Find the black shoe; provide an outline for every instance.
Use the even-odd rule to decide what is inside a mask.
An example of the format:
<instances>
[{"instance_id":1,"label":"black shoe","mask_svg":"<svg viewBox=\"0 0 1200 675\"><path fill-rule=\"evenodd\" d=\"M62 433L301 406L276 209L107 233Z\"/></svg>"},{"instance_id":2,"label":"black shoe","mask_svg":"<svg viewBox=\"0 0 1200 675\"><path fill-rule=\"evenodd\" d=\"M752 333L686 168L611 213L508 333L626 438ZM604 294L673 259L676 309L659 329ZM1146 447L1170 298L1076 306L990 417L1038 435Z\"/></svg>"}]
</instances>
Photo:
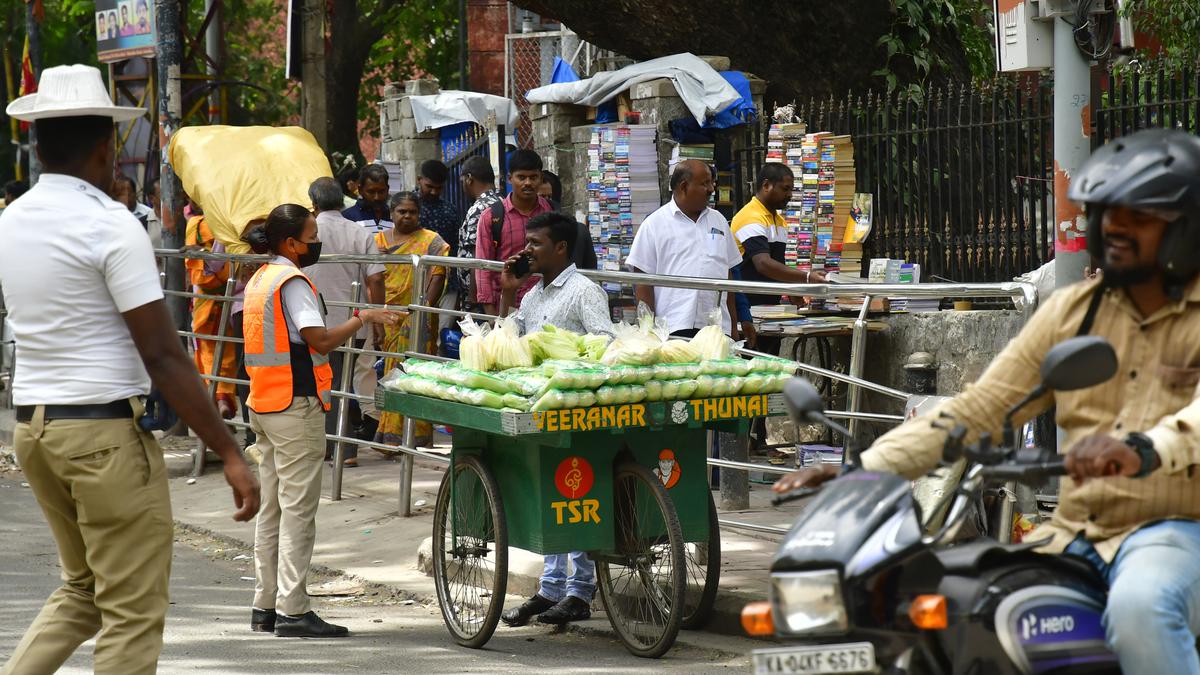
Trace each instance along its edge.
<instances>
[{"instance_id":1,"label":"black shoe","mask_svg":"<svg viewBox=\"0 0 1200 675\"><path fill-rule=\"evenodd\" d=\"M532 617L538 615L555 606L555 602L537 594L526 601L518 608L507 610L502 614L501 618L509 627L518 627L526 625Z\"/></svg>"},{"instance_id":2,"label":"black shoe","mask_svg":"<svg viewBox=\"0 0 1200 675\"><path fill-rule=\"evenodd\" d=\"M560 625L575 621L582 621L590 618L590 604L574 596L568 596L549 609L541 613L537 619L539 623L555 625Z\"/></svg>"},{"instance_id":3,"label":"black shoe","mask_svg":"<svg viewBox=\"0 0 1200 675\"><path fill-rule=\"evenodd\" d=\"M349 631L346 627L330 624L321 619L315 612L311 611L299 617L293 617L281 614L277 615L274 631L276 636L283 637L334 638L347 636Z\"/></svg>"},{"instance_id":4,"label":"black shoe","mask_svg":"<svg viewBox=\"0 0 1200 675\"><path fill-rule=\"evenodd\" d=\"M255 632L274 632L277 617L276 610L272 609L265 610L252 608L251 630Z\"/></svg>"}]
</instances>

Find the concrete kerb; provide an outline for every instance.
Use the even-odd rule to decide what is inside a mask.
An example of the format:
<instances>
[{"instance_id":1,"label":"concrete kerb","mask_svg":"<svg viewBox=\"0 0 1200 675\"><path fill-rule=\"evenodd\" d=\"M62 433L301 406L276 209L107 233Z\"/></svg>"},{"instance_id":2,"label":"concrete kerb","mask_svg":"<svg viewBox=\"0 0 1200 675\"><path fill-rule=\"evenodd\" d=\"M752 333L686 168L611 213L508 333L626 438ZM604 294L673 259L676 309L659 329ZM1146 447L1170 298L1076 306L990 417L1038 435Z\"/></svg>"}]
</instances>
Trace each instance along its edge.
<instances>
[{"instance_id":1,"label":"concrete kerb","mask_svg":"<svg viewBox=\"0 0 1200 675\"><path fill-rule=\"evenodd\" d=\"M360 456L360 467L347 474L342 501L336 502L323 498L318 513L317 545L314 551L314 570L350 577L368 588L386 589L394 595L426 604L437 603L432 575L422 568L423 558L429 555L433 504L444 468L418 461L414 471L413 499L426 501L408 518L400 518L395 510L394 492L399 473L399 464L365 454ZM740 625L740 612L746 603L765 598L767 569L777 544L768 538L726 531L723 535L722 581L711 621L702 632L684 632L680 641L710 649L712 638L720 634L738 642L746 639ZM175 522L182 529L202 534L244 549L252 549L253 524L232 522L230 497L220 472L213 470L189 485L184 474L170 480ZM540 555L510 548L507 606L514 606L535 592L543 563ZM750 512L738 512L737 520L760 520L773 525L785 525L791 514L760 506ZM615 637L603 613L575 629ZM169 464L187 461L182 456L168 459ZM762 495L756 502L766 503L765 489Z\"/></svg>"}]
</instances>

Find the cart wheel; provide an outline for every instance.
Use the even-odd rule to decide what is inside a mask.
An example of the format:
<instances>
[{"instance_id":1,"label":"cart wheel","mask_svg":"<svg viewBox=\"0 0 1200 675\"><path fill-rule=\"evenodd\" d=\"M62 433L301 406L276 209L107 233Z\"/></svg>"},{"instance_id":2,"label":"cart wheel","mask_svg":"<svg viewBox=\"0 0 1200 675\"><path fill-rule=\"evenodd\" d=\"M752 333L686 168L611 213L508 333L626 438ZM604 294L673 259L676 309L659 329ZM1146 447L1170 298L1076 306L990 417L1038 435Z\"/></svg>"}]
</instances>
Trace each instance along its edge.
<instances>
[{"instance_id":1,"label":"cart wheel","mask_svg":"<svg viewBox=\"0 0 1200 675\"><path fill-rule=\"evenodd\" d=\"M446 472L439 489L434 516L433 545L433 567L436 590L444 622L456 642L466 647L479 648L489 640L497 626L503 606L507 581L507 531L500 491L493 475L477 456L458 457L453 471ZM455 482L453 487L455 508L451 508L451 475ZM451 527L451 512L456 519Z\"/></svg>"},{"instance_id":2,"label":"cart wheel","mask_svg":"<svg viewBox=\"0 0 1200 675\"><path fill-rule=\"evenodd\" d=\"M658 658L674 644L683 615L679 610L684 603L685 567L682 533L674 505L661 482L645 467L631 461L622 463L616 468L613 495L616 553L597 556L597 577L600 595L611 624L630 652L639 657Z\"/></svg>"},{"instance_id":3,"label":"cart wheel","mask_svg":"<svg viewBox=\"0 0 1200 675\"><path fill-rule=\"evenodd\" d=\"M712 493L709 492L709 530L707 542L689 542L684 544L686 565L686 584L683 615L681 625L684 629L694 629L703 627L711 616L717 593L720 575L721 545L718 517Z\"/></svg>"}]
</instances>

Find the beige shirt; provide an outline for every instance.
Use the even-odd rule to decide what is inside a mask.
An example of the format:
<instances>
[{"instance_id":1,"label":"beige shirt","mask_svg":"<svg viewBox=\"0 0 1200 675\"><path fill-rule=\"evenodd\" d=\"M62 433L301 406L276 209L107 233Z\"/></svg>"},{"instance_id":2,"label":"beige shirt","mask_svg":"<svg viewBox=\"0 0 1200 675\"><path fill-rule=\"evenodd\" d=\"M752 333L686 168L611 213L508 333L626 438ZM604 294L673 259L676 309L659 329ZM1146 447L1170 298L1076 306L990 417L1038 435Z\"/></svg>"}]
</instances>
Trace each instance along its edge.
<instances>
[{"instance_id":1,"label":"beige shirt","mask_svg":"<svg viewBox=\"0 0 1200 675\"><path fill-rule=\"evenodd\" d=\"M369 302L366 284L367 277L384 272L383 264L322 263L308 267L303 270L316 286L325 301L352 302L352 283L359 282L362 286L359 302ZM371 231L345 218L337 211L324 211L317 215L318 237L322 244L322 254L378 255L379 251ZM349 320L352 310L345 307L327 306L327 326L337 326ZM356 338L365 339L369 336L365 324L357 333Z\"/></svg>"},{"instance_id":2,"label":"beige shirt","mask_svg":"<svg viewBox=\"0 0 1200 675\"><path fill-rule=\"evenodd\" d=\"M1144 320L1123 290L1108 290L1098 309L1091 334L1108 338L1118 355L1118 374L1107 383L1085 390L1049 394L1026 407L1015 419L1022 424L1056 404L1058 424L1068 435L1060 450L1068 450L1085 435L1102 432L1120 438L1138 430L1152 437L1164 467L1150 477L1094 479L1077 486L1069 478L1062 481L1058 507L1052 519L1026 538L1030 541L1051 537L1047 549L1060 552L1081 532L1107 561L1112 559L1124 538L1143 524L1170 518L1200 519L1200 485L1191 478L1191 467L1200 462L1200 401L1196 390L1200 377L1200 283L1193 281L1180 301L1172 302ZM1053 344L1076 335L1098 283L1093 280L1062 289L1037 311L1019 335L1011 341L977 382L930 414L916 419L885 434L863 456L862 464L867 470L896 472L912 479L922 475L938 463L946 432L930 425L942 410L973 431L968 440L973 442L978 432L990 430L998 440L1005 412L1039 384L1040 362Z\"/></svg>"}]
</instances>

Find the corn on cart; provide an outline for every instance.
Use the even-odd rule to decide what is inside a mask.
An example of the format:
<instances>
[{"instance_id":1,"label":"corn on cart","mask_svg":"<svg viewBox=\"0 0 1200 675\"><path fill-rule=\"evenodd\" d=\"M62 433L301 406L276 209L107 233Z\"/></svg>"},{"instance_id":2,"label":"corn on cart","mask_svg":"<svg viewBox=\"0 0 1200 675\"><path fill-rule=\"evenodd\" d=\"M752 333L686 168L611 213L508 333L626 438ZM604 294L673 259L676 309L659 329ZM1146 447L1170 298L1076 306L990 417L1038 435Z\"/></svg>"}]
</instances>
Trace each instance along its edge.
<instances>
[{"instance_id":1,"label":"corn on cart","mask_svg":"<svg viewBox=\"0 0 1200 675\"><path fill-rule=\"evenodd\" d=\"M613 628L633 655L658 658L671 647L681 626L699 626L712 610L719 574L720 540L706 462L707 430L747 433L751 418L785 413L781 394L760 394L691 400L659 401L524 413L479 407L380 388L376 396L380 409L453 427L452 463L439 489L433 520L434 576L444 621L456 642L478 648L491 639L506 600L508 546L545 554L584 550L596 561L598 593Z\"/></svg>"}]
</instances>

